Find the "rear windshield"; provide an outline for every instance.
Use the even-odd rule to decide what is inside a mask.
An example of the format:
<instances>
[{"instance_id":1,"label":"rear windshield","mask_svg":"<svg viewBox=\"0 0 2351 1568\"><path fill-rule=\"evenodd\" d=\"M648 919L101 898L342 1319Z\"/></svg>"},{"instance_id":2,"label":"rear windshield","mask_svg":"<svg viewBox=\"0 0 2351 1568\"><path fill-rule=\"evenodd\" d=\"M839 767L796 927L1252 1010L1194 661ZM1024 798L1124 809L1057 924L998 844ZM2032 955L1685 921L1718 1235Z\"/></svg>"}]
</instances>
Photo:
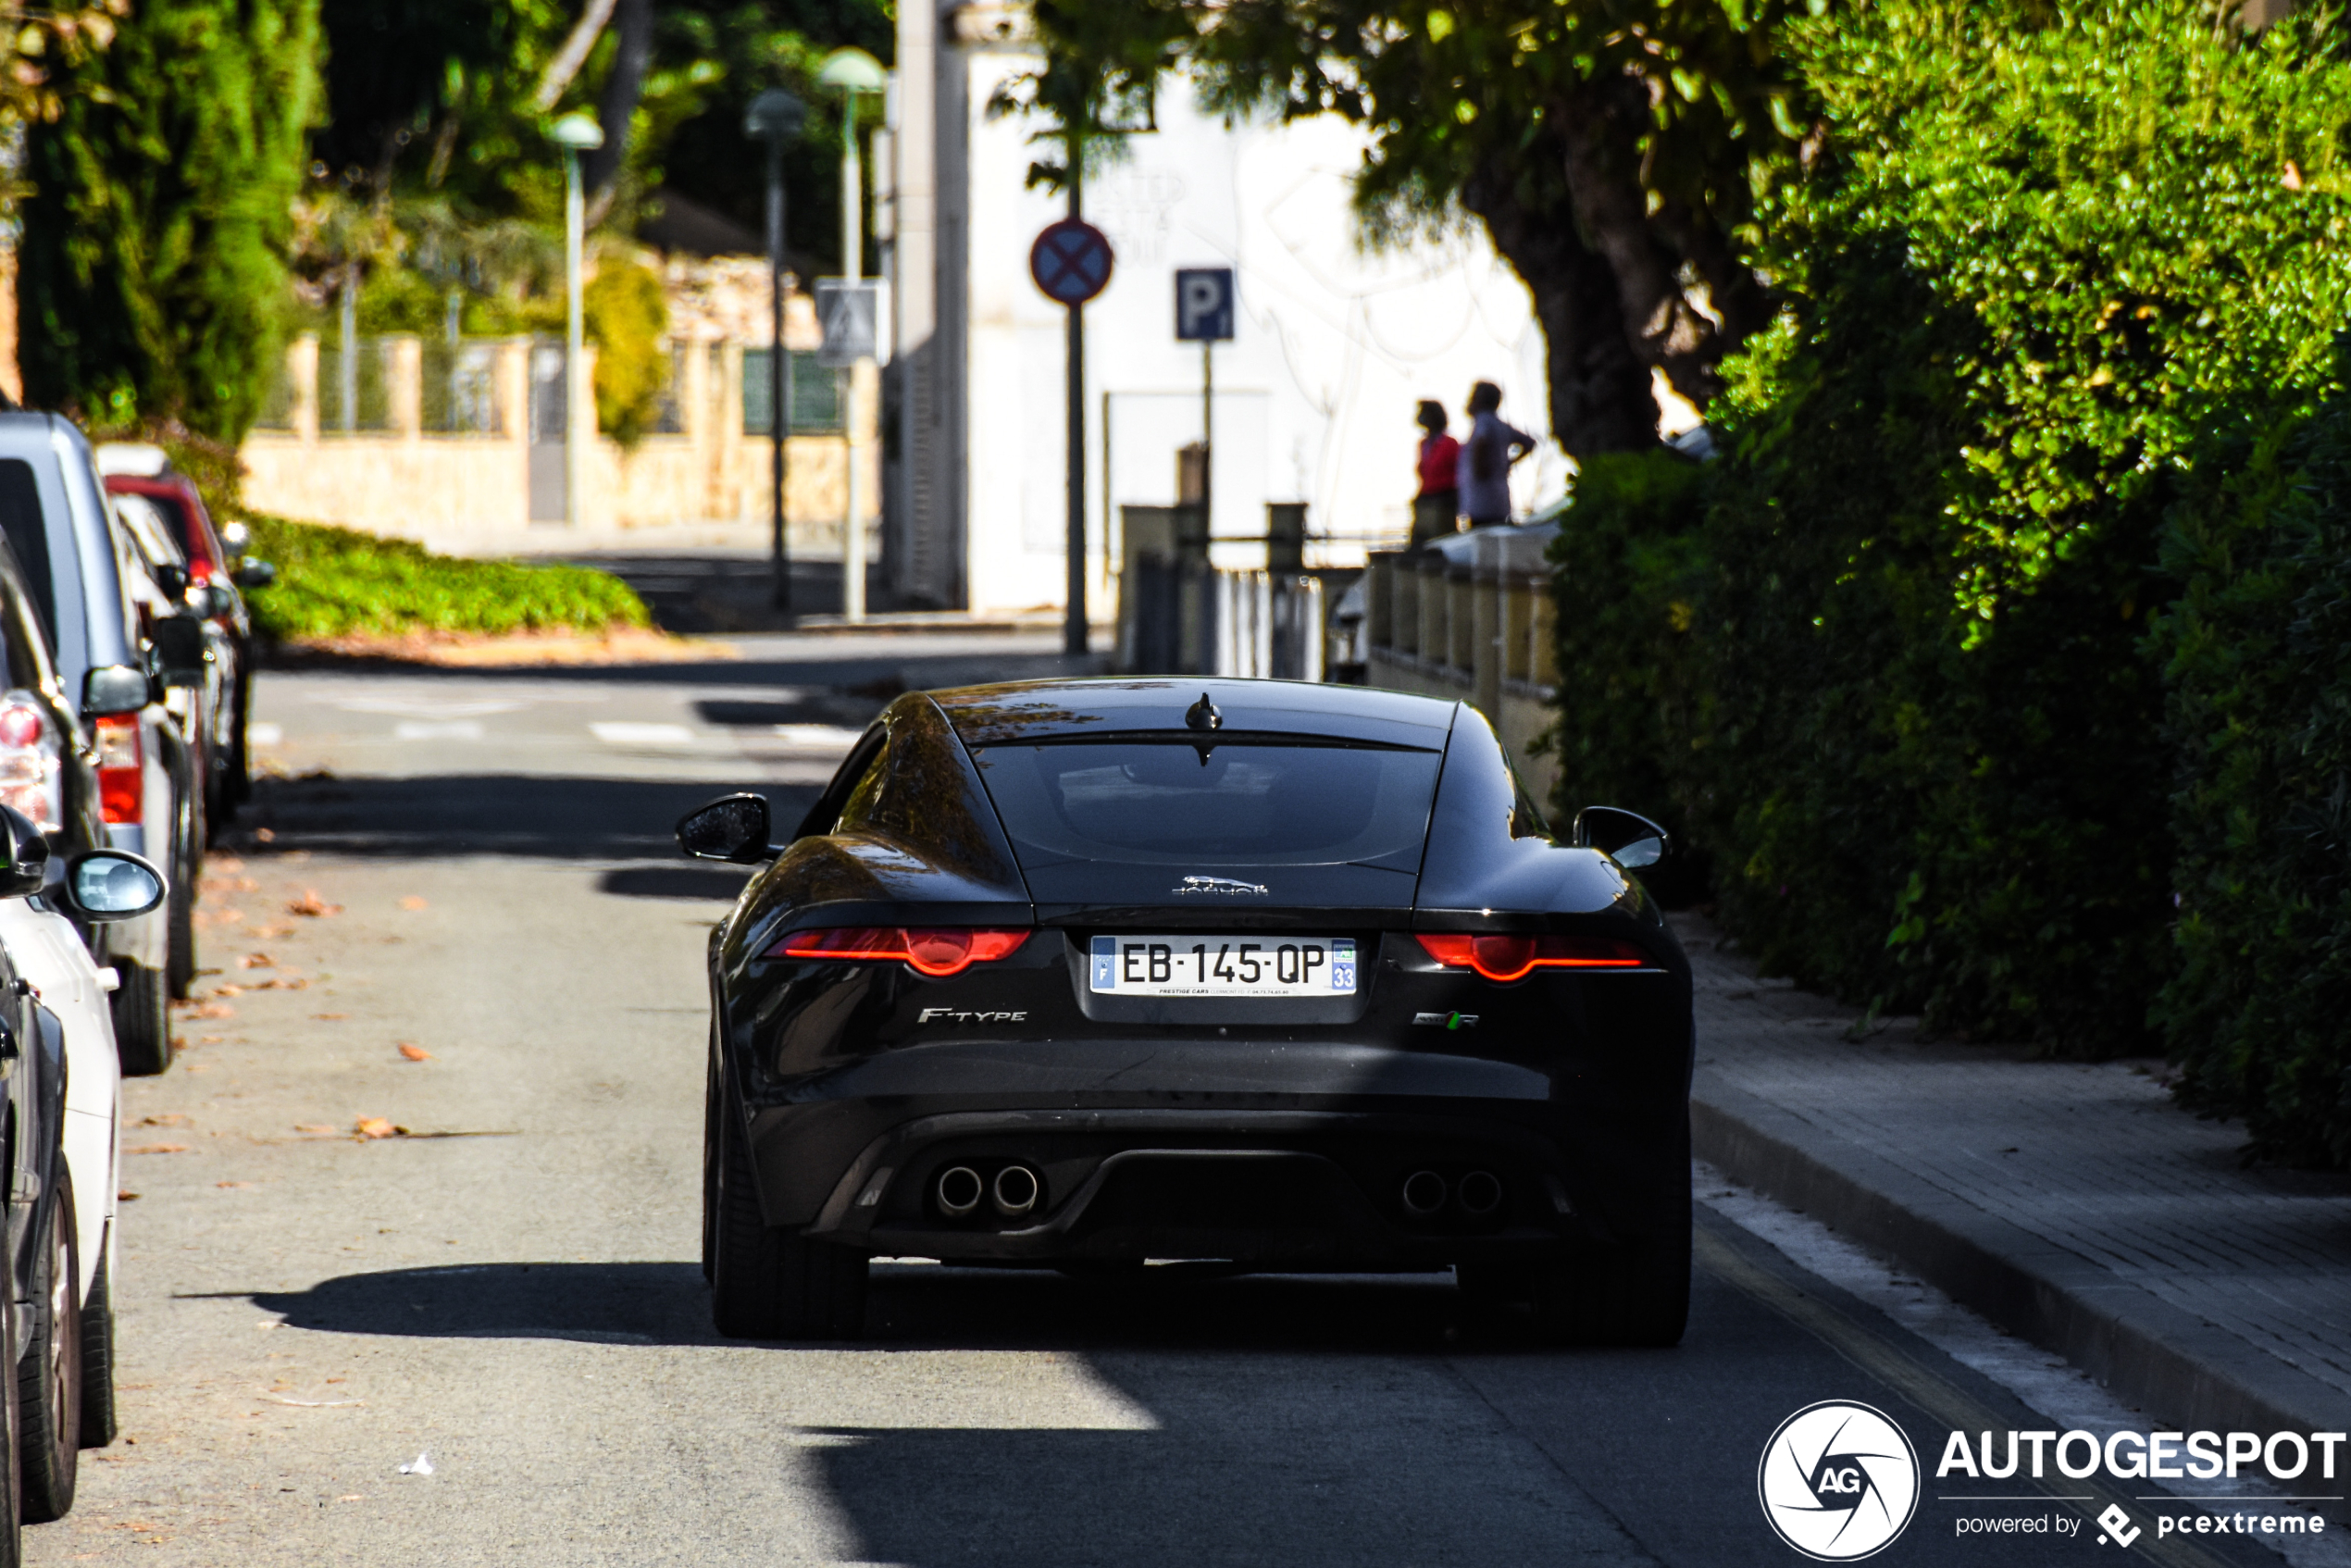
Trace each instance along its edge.
<instances>
[{"instance_id":1,"label":"rear windshield","mask_svg":"<svg viewBox=\"0 0 2351 1568\"><path fill-rule=\"evenodd\" d=\"M1180 865L1204 862L1290 865L1347 863L1418 868L1441 756L1433 751L1238 742L1200 748L1192 743L1096 742L985 747L975 753L982 778L1025 868L1074 860Z\"/></svg>"}]
</instances>

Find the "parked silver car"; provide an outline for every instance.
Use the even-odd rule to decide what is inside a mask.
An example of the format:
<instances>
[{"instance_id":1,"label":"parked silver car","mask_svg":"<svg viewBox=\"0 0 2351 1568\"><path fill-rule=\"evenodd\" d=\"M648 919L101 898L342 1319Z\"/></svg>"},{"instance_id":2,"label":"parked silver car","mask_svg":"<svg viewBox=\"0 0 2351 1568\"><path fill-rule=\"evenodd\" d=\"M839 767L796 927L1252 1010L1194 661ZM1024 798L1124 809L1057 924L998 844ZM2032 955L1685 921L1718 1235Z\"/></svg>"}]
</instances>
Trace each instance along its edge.
<instances>
[{"instance_id":1,"label":"parked silver car","mask_svg":"<svg viewBox=\"0 0 2351 1568\"><path fill-rule=\"evenodd\" d=\"M70 421L52 414L0 413L0 530L31 584L64 689L78 695L95 740L103 815L113 846L145 857L166 875L169 893L162 909L111 928L105 956L121 977L112 1005L123 1072L135 1076L164 1071L171 1060L168 1001L192 979L195 964L193 903L201 854L202 794L193 752L170 708L140 619L139 599L157 597L151 573L128 530L109 504L87 439Z\"/></svg>"}]
</instances>

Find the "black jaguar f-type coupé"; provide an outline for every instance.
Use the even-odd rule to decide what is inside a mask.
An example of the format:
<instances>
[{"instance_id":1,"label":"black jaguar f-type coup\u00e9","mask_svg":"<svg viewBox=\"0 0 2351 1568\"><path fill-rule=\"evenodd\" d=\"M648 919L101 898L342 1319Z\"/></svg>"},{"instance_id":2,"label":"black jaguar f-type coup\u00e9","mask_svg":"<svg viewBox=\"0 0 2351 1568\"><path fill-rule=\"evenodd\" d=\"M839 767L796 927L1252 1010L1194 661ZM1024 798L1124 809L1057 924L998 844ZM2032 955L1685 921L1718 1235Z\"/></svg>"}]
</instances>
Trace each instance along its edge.
<instances>
[{"instance_id":1,"label":"black jaguar f-type coup\u00e9","mask_svg":"<svg viewBox=\"0 0 2351 1568\"><path fill-rule=\"evenodd\" d=\"M870 728L787 842L772 844L766 801L746 793L713 802L678 824L689 854L765 865L713 937L703 1251L721 1333L744 1338L848 1338L861 1326L868 1259L880 1255L1111 1272L1153 1259L1211 1259L1262 1271L1456 1271L1464 1291L1531 1303L1548 1332L1580 1342L1671 1345L1684 1331L1689 1273L1691 994L1686 960L1630 869L1665 853L1663 831L1632 813L1592 807L1557 838L1521 786L1488 721L1468 704L1359 688L1223 678L1037 681L902 695Z\"/></svg>"}]
</instances>

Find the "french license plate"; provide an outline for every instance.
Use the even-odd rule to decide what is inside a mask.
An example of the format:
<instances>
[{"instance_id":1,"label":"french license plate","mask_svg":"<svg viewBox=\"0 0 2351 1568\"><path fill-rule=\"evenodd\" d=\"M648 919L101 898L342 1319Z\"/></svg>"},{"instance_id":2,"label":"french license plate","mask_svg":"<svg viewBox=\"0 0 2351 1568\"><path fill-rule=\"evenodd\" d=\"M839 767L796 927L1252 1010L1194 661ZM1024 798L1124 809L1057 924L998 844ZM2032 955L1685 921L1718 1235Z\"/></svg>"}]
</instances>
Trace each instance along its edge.
<instances>
[{"instance_id":1,"label":"french license plate","mask_svg":"<svg viewBox=\"0 0 2351 1568\"><path fill-rule=\"evenodd\" d=\"M1094 937L1089 945L1089 989L1096 993L1147 997L1232 997L1300 998L1353 994L1357 990L1356 945L1352 940L1278 935L1261 938L1138 935Z\"/></svg>"}]
</instances>

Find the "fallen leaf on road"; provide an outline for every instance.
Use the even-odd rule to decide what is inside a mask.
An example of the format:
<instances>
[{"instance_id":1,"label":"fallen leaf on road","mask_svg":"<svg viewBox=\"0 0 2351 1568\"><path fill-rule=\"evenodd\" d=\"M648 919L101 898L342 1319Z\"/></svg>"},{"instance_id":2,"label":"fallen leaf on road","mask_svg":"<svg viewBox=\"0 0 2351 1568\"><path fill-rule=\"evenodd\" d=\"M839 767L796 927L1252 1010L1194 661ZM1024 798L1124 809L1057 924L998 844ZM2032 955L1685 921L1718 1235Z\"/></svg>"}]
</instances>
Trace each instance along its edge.
<instances>
[{"instance_id":1,"label":"fallen leaf on road","mask_svg":"<svg viewBox=\"0 0 2351 1568\"><path fill-rule=\"evenodd\" d=\"M396 1127L387 1119L379 1117L362 1117L355 1122L354 1131L358 1138L365 1139L378 1139L401 1135L402 1129Z\"/></svg>"},{"instance_id":2,"label":"fallen leaf on road","mask_svg":"<svg viewBox=\"0 0 2351 1568\"><path fill-rule=\"evenodd\" d=\"M190 1125L191 1117L185 1114L172 1113L162 1113L143 1117L140 1126L175 1126Z\"/></svg>"},{"instance_id":3,"label":"fallen leaf on road","mask_svg":"<svg viewBox=\"0 0 2351 1568\"><path fill-rule=\"evenodd\" d=\"M306 989L309 982L305 977L293 977L274 978L255 985L247 989L256 991L276 989L295 990Z\"/></svg>"},{"instance_id":4,"label":"fallen leaf on road","mask_svg":"<svg viewBox=\"0 0 2351 1568\"><path fill-rule=\"evenodd\" d=\"M255 940L267 940L292 936L297 933L298 927L291 926L265 926L255 928L251 934Z\"/></svg>"},{"instance_id":5,"label":"fallen leaf on road","mask_svg":"<svg viewBox=\"0 0 2351 1568\"><path fill-rule=\"evenodd\" d=\"M321 1013L311 1015L315 1020L327 1021L341 1021L346 1019L347 1014L340 1013Z\"/></svg>"},{"instance_id":6,"label":"fallen leaf on road","mask_svg":"<svg viewBox=\"0 0 2351 1568\"><path fill-rule=\"evenodd\" d=\"M186 1015L192 1018L223 1018L235 1016L235 1008L224 1002L210 1002L190 1010Z\"/></svg>"},{"instance_id":7,"label":"fallen leaf on road","mask_svg":"<svg viewBox=\"0 0 2351 1568\"><path fill-rule=\"evenodd\" d=\"M217 1187L221 1188L244 1189L252 1188L255 1184L243 1181L222 1180L216 1183Z\"/></svg>"},{"instance_id":8,"label":"fallen leaf on road","mask_svg":"<svg viewBox=\"0 0 2351 1568\"><path fill-rule=\"evenodd\" d=\"M413 1042L400 1042L398 1047L400 1054L409 1062L423 1062L434 1059L432 1053Z\"/></svg>"},{"instance_id":9,"label":"fallen leaf on road","mask_svg":"<svg viewBox=\"0 0 2351 1568\"><path fill-rule=\"evenodd\" d=\"M289 902L285 907L288 914L307 917L323 917L341 914L342 906L326 902L315 890L305 890L304 896L298 900Z\"/></svg>"},{"instance_id":10,"label":"fallen leaf on road","mask_svg":"<svg viewBox=\"0 0 2351 1568\"><path fill-rule=\"evenodd\" d=\"M168 1154L187 1151L190 1146L184 1144L165 1142L132 1147L126 1151L134 1154Z\"/></svg>"},{"instance_id":11,"label":"fallen leaf on road","mask_svg":"<svg viewBox=\"0 0 2351 1568\"><path fill-rule=\"evenodd\" d=\"M255 828L254 836L258 841L265 843L274 842L276 836L272 829L266 828Z\"/></svg>"},{"instance_id":12,"label":"fallen leaf on road","mask_svg":"<svg viewBox=\"0 0 2351 1568\"><path fill-rule=\"evenodd\" d=\"M331 1134L337 1130L332 1126L325 1124L296 1124L294 1131L315 1134Z\"/></svg>"},{"instance_id":13,"label":"fallen leaf on road","mask_svg":"<svg viewBox=\"0 0 2351 1568\"><path fill-rule=\"evenodd\" d=\"M200 1045L206 1045L222 1042L225 1037L217 1035L199 1036L196 1043Z\"/></svg>"},{"instance_id":14,"label":"fallen leaf on road","mask_svg":"<svg viewBox=\"0 0 2351 1568\"><path fill-rule=\"evenodd\" d=\"M276 1395L265 1393L257 1397L283 1405L304 1408L335 1408L362 1406L365 1402L355 1400L310 1400L281 1398ZM355 1499L342 1500L358 1500Z\"/></svg>"},{"instance_id":15,"label":"fallen leaf on road","mask_svg":"<svg viewBox=\"0 0 2351 1568\"><path fill-rule=\"evenodd\" d=\"M236 961L237 966L242 969L267 968L275 967L275 961L268 955L260 952L241 956Z\"/></svg>"},{"instance_id":16,"label":"fallen leaf on road","mask_svg":"<svg viewBox=\"0 0 2351 1568\"><path fill-rule=\"evenodd\" d=\"M118 1190L118 1201L131 1201L140 1200L141 1194L128 1190Z\"/></svg>"},{"instance_id":17,"label":"fallen leaf on road","mask_svg":"<svg viewBox=\"0 0 2351 1568\"><path fill-rule=\"evenodd\" d=\"M410 910L422 910L429 906L428 901L421 896L410 895L398 900L401 908Z\"/></svg>"}]
</instances>

